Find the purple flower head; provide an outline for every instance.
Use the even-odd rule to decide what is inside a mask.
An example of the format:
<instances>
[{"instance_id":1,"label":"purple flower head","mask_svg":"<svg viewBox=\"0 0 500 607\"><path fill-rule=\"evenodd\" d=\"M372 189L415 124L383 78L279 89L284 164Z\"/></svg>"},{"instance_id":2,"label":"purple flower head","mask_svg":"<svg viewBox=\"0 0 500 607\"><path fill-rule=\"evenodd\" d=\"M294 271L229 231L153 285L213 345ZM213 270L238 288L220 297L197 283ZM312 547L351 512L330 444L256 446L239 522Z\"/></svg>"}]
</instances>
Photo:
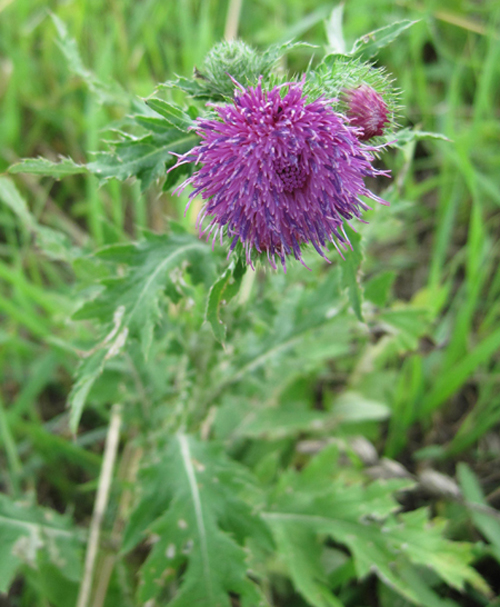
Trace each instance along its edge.
<instances>
[{"instance_id":1,"label":"purple flower head","mask_svg":"<svg viewBox=\"0 0 500 607\"><path fill-rule=\"evenodd\" d=\"M326 258L324 249L330 239L340 253L337 241L345 248L349 242L342 227L344 221L361 215L361 211L369 208L358 196L363 195L379 202L385 203L364 186L364 177L388 174L373 168L373 149L359 142L357 129L349 125L346 119L331 108L332 100L320 99L308 103L303 91L303 83L288 83L263 92L260 82L255 88L240 88L232 103L214 106L218 119L198 119L195 129L202 142L179 159L176 166L190 161L202 165L176 191L181 191L188 183L193 185L190 201L200 193L204 201L197 223L201 234L222 240L225 232L231 239L230 252L241 242L247 261L253 268L251 252L266 254L271 266L276 269L276 256L286 270L286 257L291 255L302 262L301 244L311 243L322 257ZM209 218L208 226L202 227L205 218Z\"/></svg>"},{"instance_id":2,"label":"purple flower head","mask_svg":"<svg viewBox=\"0 0 500 607\"><path fill-rule=\"evenodd\" d=\"M383 134L385 125L390 122L388 115L388 108L381 95L368 85L364 84L355 89L346 91L345 95L347 100L348 107L347 114L350 120L350 124L360 129L361 133L358 137L361 141L365 141L375 136L379 136Z\"/></svg>"}]
</instances>

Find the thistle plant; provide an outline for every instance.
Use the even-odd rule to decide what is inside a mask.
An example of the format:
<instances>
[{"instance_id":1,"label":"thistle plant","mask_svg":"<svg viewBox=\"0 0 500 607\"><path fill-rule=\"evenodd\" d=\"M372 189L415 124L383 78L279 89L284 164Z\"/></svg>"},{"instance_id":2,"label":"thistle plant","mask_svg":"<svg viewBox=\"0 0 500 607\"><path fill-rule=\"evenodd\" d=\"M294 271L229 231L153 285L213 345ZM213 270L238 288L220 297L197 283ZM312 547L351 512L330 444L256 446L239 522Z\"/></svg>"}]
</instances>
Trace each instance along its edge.
<instances>
[{"instance_id":1,"label":"thistle plant","mask_svg":"<svg viewBox=\"0 0 500 607\"><path fill-rule=\"evenodd\" d=\"M107 421L111 402L121 404L112 412L98 503L112 502L117 522L106 528L101 509L94 511L84 573L81 568L81 533L68 517L56 517L50 532L24 550L22 526L5 542L17 557L0 585L4 591L23 562L35 566L33 551L40 551L39 563L78 563L70 571L60 566L65 583L78 586L78 607L89 606L92 587L105 594L110 583L121 604L182 607L252 607L290 603L316 607L356 605L351 589L374 575L406 604L443 605L442 587L461 591L467 584L486 597L489 587L473 566L473 544L449 540L441 523L424 508L403 511L402 504L416 487L411 474L376 480L366 475L364 461L353 445L364 429L391 416L377 381L377 369L400 352L410 352L433 320L432 315L382 315L390 284L385 280L364 291L361 271L364 215L373 203L372 217L385 214L389 171L383 167L384 155L401 143L399 95L390 77L372 61L377 51L412 24L401 21L357 40L351 51L322 53L311 48L311 63L305 73L286 73L283 68L287 53L306 46L290 43L259 51L240 41L218 43L192 74L164 82L146 101L122 96L131 113L113 126L113 140L86 164L31 158L11 167L11 171L58 177L92 173L104 184L111 179L140 181L142 194L159 184L181 207L164 234L142 229L139 239L120 238L95 251L92 245L76 247L37 222L10 181L8 203L35 236L38 248L49 257L75 268L75 310L70 322L73 332L64 346L80 358L68 399L70 431L76 436L88 409ZM379 351L370 350L337 392L318 406L310 386L321 386L335 362L342 370L345 358L365 347L372 328L391 326ZM111 475L121 424L126 472L110 494ZM76 50L62 23L54 17L66 55L74 60ZM83 68L79 72L99 95L109 89ZM24 520L45 521L42 509L25 511ZM406 129L404 144L419 135ZM95 567L99 548L104 566ZM99 546L99 530L109 538Z\"/></svg>"}]
</instances>

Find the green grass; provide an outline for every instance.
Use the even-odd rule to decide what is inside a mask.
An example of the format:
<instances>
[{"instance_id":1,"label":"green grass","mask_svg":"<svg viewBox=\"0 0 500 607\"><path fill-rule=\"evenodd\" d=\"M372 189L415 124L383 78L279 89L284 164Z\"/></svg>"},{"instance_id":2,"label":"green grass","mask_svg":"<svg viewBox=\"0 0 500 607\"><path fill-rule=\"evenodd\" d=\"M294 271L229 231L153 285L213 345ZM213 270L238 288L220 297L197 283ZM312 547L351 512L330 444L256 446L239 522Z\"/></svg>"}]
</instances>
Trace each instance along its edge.
<instances>
[{"instance_id":1,"label":"green grass","mask_svg":"<svg viewBox=\"0 0 500 607\"><path fill-rule=\"evenodd\" d=\"M383 455L398 460L413 473L428 466L454 477L457 464L464 495L469 501L499 508L498 482L500 409L500 112L500 11L494 2L408 0L403 2L354 0L345 5L345 36L349 43L366 32L401 18L419 20L400 40L380 53L378 60L395 77L405 109L402 122L444 134L450 141L411 142L399 153L384 154L383 159L395 175L387 193L393 206L368 213L371 224L362 230L366 247L365 282L385 271L395 275L387 309L369 329L360 330L341 359L309 379L308 390L322 391L326 400L342 387L369 394L389 404L391 420L360 428ZM0 490L15 498L35 495L39 504L70 514L85 528L90 518L112 397L102 388L101 406L92 407L76 440L70 435L65 405L80 353L89 343L88 327L69 319L85 293L90 293L97 269L81 261L75 275L66 263L43 256L34 244L35 232L22 225L7 203L0 206ZM79 163L90 159L90 153L103 148L103 129L126 114L111 88L93 94L81 65L69 65L57 43L57 31L43 0L0 1L0 172L21 158L70 156ZM101 83L115 82L131 96L145 97L174 74L189 75L213 44L224 36L227 2L189 0L185 2L79 0L49 5L77 42L83 61ZM139 235L141 227L164 231L167 217L182 218L184 200L161 193L158 186L142 195L138 184L111 182L100 188L92 175L75 175L59 181L23 175L12 177L38 223L63 231L71 243L89 252L101 245L124 242ZM296 36L317 45L326 44L323 21L333 6L314 0L243 2L238 33L245 41L260 47ZM499 593L498 519L463 507L456 517L468 518L467 539L493 545L482 572ZM8 606L59 604L32 579L31 584L19 581L6 600ZM306 68L312 51L300 48L288 57L288 67L297 73ZM350 605L395 605L394 597L381 592L378 604L355 591ZM453 520L444 496L423 495L422 500ZM237 379L260 366L260 353L232 371ZM472 591L452 597L458 605L487 605ZM262 308L255 331L265 333L268 310ZM274 464L267 458L258 472L264 477ZM133 423L125 430L132 442L136 429ZM286 290L280 276L273 288Z\"/></svg>"}]
</instances>

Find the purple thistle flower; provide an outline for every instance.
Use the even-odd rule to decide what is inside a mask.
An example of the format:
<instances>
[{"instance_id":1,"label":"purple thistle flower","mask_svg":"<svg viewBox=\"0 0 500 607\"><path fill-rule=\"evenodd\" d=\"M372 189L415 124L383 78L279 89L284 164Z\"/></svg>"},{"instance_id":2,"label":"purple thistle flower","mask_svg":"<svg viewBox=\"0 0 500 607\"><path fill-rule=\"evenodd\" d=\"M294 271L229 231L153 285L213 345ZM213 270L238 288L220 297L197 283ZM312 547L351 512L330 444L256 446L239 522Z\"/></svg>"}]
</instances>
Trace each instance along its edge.
<instances>
[{"instance_id":1,"label":"purple thistle flower","mask_svg":"<svg viewBox=\"0 0 500 607\"><path fill-rule=\"evenodd\" d=\"M359 128L361 133L358 137L362 142L370 139L375 136L379 136L383 134L385 124L390 122L388 115L388 108L381 95L368 85L363 84L357 88L345 92L345 96L348 104L347 115L350 120L350 124Z\"/></svg>"},{"instance_id":2,"label":"purple thistle flower","mask_svg":"<svg viewBox=\"0 0 500 607\"><path fill-rule=\"evenodd\" d=\"M208 233L207 240L213 235L213 244L219 235L222 244L224 232L232 239L230 254L240 241L252 268L251 250L266 254L272 267L276 269L276 255L286 271L286 257L291 254L302 263L301 244L311 243L319 254L326 259L324 249L329 239L341 254L336 239L344 248L350 244L343 228L343 221L361 217L361 211L369 208L358 196L363 195L382 203L386 203L366 188L363 179L388 174L372 167L372 148L358 142L359 131L331 108L332 100L320 99L306 104L307 97L303 95L303 83L289 83L264 92L260 83L254 88L240 88L232 103L214 106L219 119L198 119L195 129L203 141L179 159L177 165L192 162L202 166L176 189L181 192L189 183L193 186L188 205L199 193L205 202L197 221L201 234ZM202 224L207 216L210 220L205 229Z\"/></svg>"}]
</instances>

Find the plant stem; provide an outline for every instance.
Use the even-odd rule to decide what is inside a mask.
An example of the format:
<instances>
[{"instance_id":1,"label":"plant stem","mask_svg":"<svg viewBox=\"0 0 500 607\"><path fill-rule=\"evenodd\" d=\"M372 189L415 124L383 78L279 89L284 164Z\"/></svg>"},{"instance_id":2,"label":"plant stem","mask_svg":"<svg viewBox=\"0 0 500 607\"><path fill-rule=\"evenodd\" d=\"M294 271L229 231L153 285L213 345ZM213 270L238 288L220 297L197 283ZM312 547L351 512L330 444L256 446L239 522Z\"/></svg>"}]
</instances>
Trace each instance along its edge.
<instances>
[{"instance_id":1,"label":"plant stem","mask_svg":"<svg viewBox=\"0 0 500 607\"><path fill-rule=\"evenodd\" d=\"M107 507L112 479L114 466L118 448L121 422L121 409L120 405L114 405L111 414L111 419L106 439L103 461L93 513L90 525L89 541L88 542L85 561L84 574L80 588L77 603L77 607L87 607L89 602L96 559L98 551L101 527L103 518Z\"/></svg>"},{"instance_id":2,"label":"plant stem","mask_svg":"<svg viewBox=\"0 0 500 607\"><path fill-rule=\"evenodd\" d=\"M237 36L238 30L239 20L242 4L242 0L230 0L227 14L224 35L225 40L234 40Z\"/></svg>"}]
</instances>

